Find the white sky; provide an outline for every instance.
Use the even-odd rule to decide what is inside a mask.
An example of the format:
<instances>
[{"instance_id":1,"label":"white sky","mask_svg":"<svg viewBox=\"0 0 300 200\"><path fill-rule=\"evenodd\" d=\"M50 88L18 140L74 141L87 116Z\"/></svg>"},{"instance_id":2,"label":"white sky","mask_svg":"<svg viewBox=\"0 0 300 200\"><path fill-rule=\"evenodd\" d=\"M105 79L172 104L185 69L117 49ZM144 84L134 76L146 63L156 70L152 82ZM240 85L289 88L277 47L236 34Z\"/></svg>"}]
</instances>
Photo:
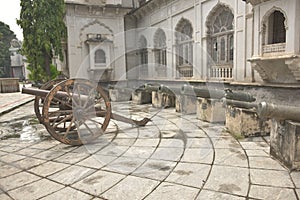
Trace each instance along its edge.
<instances>
[{"instance_id":1,"label":"white sky","mask_svg":"<svg viewBox=\"0 0 300 200\"><path fill-rule=\"evenodd\" d=\"M0 20L10 26L10 28L16 35L19 40L23 40L23 38L22 29L17 25L16 20L16 19L20 19L19 18L21 6L20 8L20 0L1 0L0 7Z\"/></svg>"}]
</instances>

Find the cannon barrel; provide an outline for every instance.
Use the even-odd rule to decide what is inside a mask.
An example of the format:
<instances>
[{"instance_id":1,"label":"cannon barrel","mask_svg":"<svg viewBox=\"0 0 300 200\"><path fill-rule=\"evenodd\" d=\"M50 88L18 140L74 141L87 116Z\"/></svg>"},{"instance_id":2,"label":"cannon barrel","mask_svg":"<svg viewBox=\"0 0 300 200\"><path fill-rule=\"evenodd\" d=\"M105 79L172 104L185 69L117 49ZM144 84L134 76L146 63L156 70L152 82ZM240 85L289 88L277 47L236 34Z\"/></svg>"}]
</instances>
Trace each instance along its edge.
<instances>
[{"instance_id":1,"label":"cannon barrel","mask_svg":"<svg viewBox=\"0 0 300 200\"><path fill-rule=\"evenodd\" d=\"M171 95L175 95L180 94L180 88L178 87L173 87L162 85L160 85L158 89L158 92L163 93L165 93Z\"/></svg>"},{"instance_id":2,"label":"cannon barrel","mask_svg":"<svg viewBox=\"0 0 300 200\"><path fill-rule=\"evenodd\" d=\"M158 90L160 86L161 85L157 85L145 84L144 87L145 91L149 91L150 92L154 91L158 91Z\"/></svg>"},{"instance_id":3,"label":"cannon barrel","mask_svg":"<svg viewBox=\"0 0 300 200\"><path fill-rule=\"evenodd\" d=\"M107 89L108 88L109 89L113 89L118 90L122 92L125 92L130 93L134 90L132 88L124 87L122 87L118 85L108 85ZM103 86L102 87L103 89Z\"/></svg>"},{"instance_id":4,"label":"cannon barrel","mask_svg":"<svg viewBox=\"0 0 300 200\"><path fill-rule=\"evenodd\" d=\"M250 102L254 102L256 100L253 96L248 93L242 92L237 92L227 89L225 91L225 98L228 99L240 101Z\"/></svg>"},{"instance_id":5,"label":"cannon barrel","mask_svg":"<svg viewBox=\"0 0 300 200\"><path fill-rule=\"evenodd\" d=\"M184 84L181 88L181 94L191 96L195 96L205 98L221 99L225 95L225 91L222 90L212 89L209 90L204 88L197 88L193 86L185 85Z\"/></svg>"},{"instance_id":6,"label":"cannon barrel","mask_svg":"<svg viewBox=\"0 0 300 200\"><path fill-rule=\"evenodd\" d=\"M274 118L280 120L292 120L298 122L300 122L300 107L289 106L277 105L271 103L261 102L258 106L258 115L262 118L267 118L269 119Z\"/></svg>"},{"instance_id":7,"label":"cannon barrel","mask_svg":"<svg viewBox=\"0 0 300 200\"><path fill-rule=\"evenodd\" d=\"M233 107L243 108L248 109L254 109L252 108L256 109L258 108L258 104L257 103L249 102L239 101L223 98L222 97L222 101L224 108L227 105L229 105Z\"/></svg>"},{"instance_id":8,"label":"cannon barrel","mask_svg":"<svg viewBox=\"0 0 300 200\"><path fill-rule=\"evenodd\" d=\"M27 88L23 87L22 89L22 93L27 94L28 94L45 98L48 95L49 91L49 90L38 89L34 88ZM60 99L62 99L68 97L70 94L73 98L75 97L79 97L79 94L77 93L71 94L73 93L69 94L67 92L59 91L55 94L55 98ZM82 95L81 93L80 98L84 100L84 99L88 99L88 96L86 95Z\"/></svg>"}]
</instances>

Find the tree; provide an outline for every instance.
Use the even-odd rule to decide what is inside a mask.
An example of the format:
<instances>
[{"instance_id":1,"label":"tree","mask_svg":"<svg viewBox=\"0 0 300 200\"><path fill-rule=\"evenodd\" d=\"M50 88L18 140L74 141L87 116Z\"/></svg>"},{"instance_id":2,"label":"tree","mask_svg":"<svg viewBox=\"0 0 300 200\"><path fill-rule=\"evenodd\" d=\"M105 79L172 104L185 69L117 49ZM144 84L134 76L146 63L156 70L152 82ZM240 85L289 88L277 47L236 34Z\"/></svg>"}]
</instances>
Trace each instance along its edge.
<instances>
[{"instance_id":1,"label":"tree","mask_svg":"<svg viewBox=\"0 0 300 200\"><path fill-rule=\"evenodd\" d=\"M10 68L11 64L9 48L10 48L10 43L12 39L16 39L16 36L13 31L11 31L9 26L6 24L2 22L0 22L0 77L9 77L10 75Z\"/></svg>"},{"instance_id":2,"label":"tree","mask_svg":"<svg viewBox=\"0 0 300 200\"><path fill-rule=\"evenodd\" d=\"M54 56L58 56L62 61L63 57L62 41L66 39L66 27L64 21L65 9L65 5L64 0L21 0L21 9L20 18L17 22L23 30L23 40L22 53L26 56L28 61L30 65L31 73L43 73L47 76L43 79L51 79L51 68L50 70L51 61ZM40 74L36 74L36 78L40 76ZM32 75L34 78L35 74Z\"/></svg>"}]
</instances>

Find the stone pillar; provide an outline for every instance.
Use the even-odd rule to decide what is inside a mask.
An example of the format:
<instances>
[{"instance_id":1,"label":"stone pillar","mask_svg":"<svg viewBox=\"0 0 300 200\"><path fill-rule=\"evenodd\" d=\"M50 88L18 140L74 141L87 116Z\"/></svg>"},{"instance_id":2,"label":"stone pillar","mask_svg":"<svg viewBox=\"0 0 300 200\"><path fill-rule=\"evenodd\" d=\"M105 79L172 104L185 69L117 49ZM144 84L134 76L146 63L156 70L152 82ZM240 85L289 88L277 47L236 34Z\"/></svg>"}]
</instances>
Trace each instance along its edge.
<instances>
[{"instance_id":1,"label":"stone pillar","mask_svg":"<svg viewBox=\"0 0 300 200\"><path fill-rule=\"evenodd\" d=\"M226 111L226 127L228 131L232 134L237 137L261 136L271 133L270 132L270 121L266 121L262 119L259 118L255 110L251 109L239 108L235 107L227 106Z\"/></svg>"},{"instance_id":2,"label":"stone pillar","mask_svg":"<svg viewBox=\"0 0 300 200\"><path fill-rule=\"evenodd\" d=\"M196 113L196 109L197 97L193 96L181 95L176 95L176 102L175 104L176 112L180 112L184 114L194 114Z\"/></svg>"},{"instance_id":3,"label":"stone pillar","mask_svg":"<svg viewBox=\"0 0 300 200\"><path fill-rule=\"evenodd\" d=\"M300 123L295 122L291 121L282 121L272 120L271 132L270 143L270 151L271 155L275 157L285 164L288 168L293 169L300 170Z\"/></svg>"},{"instance_id":4,"label":"stone pillar","mask_svg":"<svg viewBox=\"0 0 300 200\"><path fill-rule=\"evenodd\" d=\"M212 123L218 123L216 122L224 123L225 121L225 109L222 104L222 102L218 99L212 99L202 98L198 98L197 101L197 118L203 121L206 121Z\"/></svg>"},{"instance_id":5,"label":"stone pillar","mask_svg":"<svg viewBox=\"0 0 300 200\"><path fill-rule=\"evenodd\" d=\"M152 99L151 93L143 91L135 91L133 92L132 93L132 103L140 105L143 104L151 103Z\"/></svg>"},{"instance_id":6,"label":"stone pillar","mask_svg":"<svg viewBox=\"0 0 300 200\"><path fill-rule=\"evenodd\" d=\"M172 95L161 92L153 91L152 94L152 106L156 108L173 107L175 107L175 95Z\"/></svg>"}]
</instances>

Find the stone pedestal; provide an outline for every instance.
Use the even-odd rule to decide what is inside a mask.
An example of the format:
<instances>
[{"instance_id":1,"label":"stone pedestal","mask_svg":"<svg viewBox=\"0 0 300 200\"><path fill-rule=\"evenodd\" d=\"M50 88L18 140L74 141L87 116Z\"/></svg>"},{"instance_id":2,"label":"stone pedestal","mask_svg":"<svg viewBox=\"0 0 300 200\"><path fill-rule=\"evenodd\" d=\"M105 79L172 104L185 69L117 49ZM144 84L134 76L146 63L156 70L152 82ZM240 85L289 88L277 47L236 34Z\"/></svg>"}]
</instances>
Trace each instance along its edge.
<instances>
[{"instance_id":1,"label":"stone pedestal","mask_svg":"<svg viewBox=\"0 0 300 200\"><path fill-rule=\"evenodd\" d=\"M151 93L143 91L137 90L139 91L136 91L132 92L132 103L140 105L141 104L146 104L151 103L152 99L152 97Z\"/></svg>"},{"instance_id":2,"label":"stone pedestal","mask_svg":"<svg viewBox=\"0 0 300 200\"><path fill-rule=\"evenodd\" d=\"M198 98L197 101L197 118L203 121L206 121L212 123L224 123L225 121L225 109L223 106L221 101L217 99Z\"/></svg>"},{"instance_id":3,"label":"stone pedestal","mask_svg":"<svg viewBox=\"0 0 300 200\"><path fill-rule=\"evenodd\" d=\"M3 93L9 93L20 92L19 81L19 79L17 78L0 78L0 92Z\"/></svg>"},{"instance_id":4,"label":"stone pedestal","mask_svg":"<svg viewBox=\"0 0 300 200\"><path fill-rule=\"evenodd\" d=\"M171 107L175 107L175 96L173 95L168 94L160 92L154 91L152 93L152 106L156 108Z\"/></svg>"},{"instance_id":5,"label":"stone pedestal","mask_svg":"<svg viewBox=\"0 0 300 200\"><path fill-rule=\"evenodd\" d=\"M267 121L260 119L255 111L251 109L238 108L229 106L227 106L226 111L226 127L228 131L237 137L241 137L258 136L268 135L270 132L270 121Z\"/></svg>"},{"instance_id":6,"label":"stone pedestal","mask_svg":"<svg viewBox=\"0 0 300 200\"><path fill-rule=\"evenodd\" d=\"M180 112L184 114L196 114L196 111L197 97L193 96L180 95L176 95L176 100L175 104L176 112Z\"/></svg>"},{"instance_id":7,"label":"stone pedestal","mask_svg":"<svg viewBox=\"0 0 300 200\"><path fill-rule=\"evenodd\" d=\"M300 170L300 123L298 123L291 121L282 121L272 120L271 130L270 145L270 154L278 159L288 167L291 169L295 169Z\"/></svg>"},{"instance_id":8,"label":"stone pedestal","mask_svg":"<svg viewBox=\"0 0 300 200\"><path fill-rule=\"evenodd\" d=\"M132 91L130 91L127 89L109 89L109 94L110 100L114 102L129 101L131 98Z\"/></svg>"}]
</instances>

